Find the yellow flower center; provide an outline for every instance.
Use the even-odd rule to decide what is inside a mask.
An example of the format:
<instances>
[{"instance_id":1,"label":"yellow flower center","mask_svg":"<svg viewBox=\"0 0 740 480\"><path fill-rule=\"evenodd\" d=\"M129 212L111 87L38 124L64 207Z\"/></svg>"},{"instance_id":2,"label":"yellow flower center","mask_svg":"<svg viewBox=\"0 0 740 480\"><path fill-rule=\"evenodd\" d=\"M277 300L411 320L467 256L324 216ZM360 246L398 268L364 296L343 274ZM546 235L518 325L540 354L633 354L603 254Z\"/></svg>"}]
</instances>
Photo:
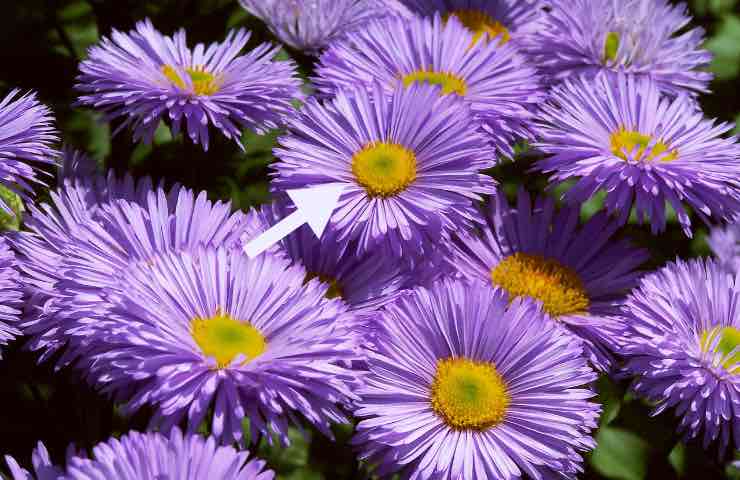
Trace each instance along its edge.
<instances>
[{"instance_id":1,"label":"yellow flower center","mask_svg":"<svg viewBox=\"0 0 740 480\"><path fill-rule=\"evenodd\" d=\"M678 159L678 150L675 149L671 150L667 144L660 140L655 141L651 146L654 137L632 130L627 130L622 128L611 135L611 149L613 154L624 160L628 160L631 153L633 159L639 161L645 160L651 161L657 158L664 162L670 162Z\"/></svg>"},{"instance_id":2,"label":"yellow flower center","mask_svg":"<svg viewBox=\"0 0 740 480\"><path fill-rule=\"evenodd\" d=\"M329 299L340 298L344 298L344 294L343 290L341 286L336 279L326 275L315 273L310 272L305 276L304 285L310 281L315 278L318 278L321 282L329 284L329 288L324 296Z\"/></svg>"},{"instance_id":3,"label":"yellow flower center","mask_svg":"<svg viewBox=\"0 0 740 480\"><path fill-rule=\"evenodd\" d=\"M733 353L733 351L740 343L740 329L729 326L727 327L717 327L704 331L701 336L700 344L703 351L708 352L712 349L714 342L717 341L716 347L715 345L713 352L722 354L723 361L720 365L733 374L740 373L740 350Z\"/></svg>"},{"instance_id":4,"label":"yellow flower center","mask_svg":"<svg viewBox=\"0 0 740 480\"><path fill-rule=\"evenodd\" d=\"M364 187L369 195L373 197L388 197L398 194L407 188L416 179L416 158L414 153L402 145L396 143L378 142L371 142L353 156L352 163L352 170L358 183Z\"/></svg>"},{"instance_id":5,"label":"yellow flower center","mask_svg":"<svg viewBox=\"0 0 740 480\"><path fill-rule=\"evenodd\" d=\"M608 32L606 36L604 47L604 61L610 60L612 61L616 60L619 47L620 43L620 38L619 33L615 32Z\"/></svg>"},{"instance_id":6,"label":"yellow flower center","mask_svg":"<svg viewBox=\"0 0 740 480\"><path fill-rule=\"evenodd\" d=\"M532 255L518 252L505 258L494 267L491 272L491 277L493 284L502 288L507 291L512 299L516 297L524 296L533 298L542 302L544 310L554 318L562 315L586 311L589 306L589 297L577 273L553 259L547 259L538 255Z\"/></svg>"},{"instance_id":7,"label":"yellow flower center","mask_svg":"<svg viewBox=\"0 0 740 480\"><path fill-rule=\"evenodd\" d=\"M192 68L184 68L190 79L193 87L193 91L196 95L209 96L218 92L222 83L217 76L205 71L201 66ZM163 74L175 85L183 90L187 90L187 85L180 77L176 69L169 65L163 65L161 68Z\"/></svg>"},{"instance_id":8,"label":"yellow flower center","mask_svg":"<svg viewBox=\"0 0 740 480\"><path fill-rule=\"evenodd\" d=\"M462 96L466 95L467 87L466 82L461 78L452 73L423 70L418 70L403 76L403 85L406 87L414 83L425 83L442 87L442 95L446 95L452 93Z\"/></svg>"},{"instance_id":9,"label":"yellow flower center","mask_svg":"<svg viewBox=\"0 0 740 480\"><path fill-rule=\"evenodd\" d=\"M508 29L502 24L483 11L475 9L459 9L445 15L444 19L447 20L451 14L456 16L466 28L474 34L473 45L482 39L487 42L497 38L500 46L506 43L511 39Z\"/></svg>"},{"instance_id":10,"label":"yellow flower center","mask_svg":"<svg viewBox=\"0 0 740 480\"><path fill-rule=\"evenodd\" d=\"M435 413L443 419L447 425L456 430L485 430L503 422L510 399L505 382L492 363L478 362L464 358L446 358L438 361L435 375L431 388L431 404Z\"/></svg>"},{"instance_id":11,"label":"yellow flower center","mask_svg":"<svg viewBox=\"0 0 740 480\"><path fill-rule=\"evenodd\" d=\"M195 318L191 324L191 334L196 343L200 348L204 355L215 358L219 367L227 367L238 354L244 354L246 364L266 351L267 344L265 337L254 327L248 323L237 320L227 314L219 313L209 318Z\"/></svg>"}]
</instances>

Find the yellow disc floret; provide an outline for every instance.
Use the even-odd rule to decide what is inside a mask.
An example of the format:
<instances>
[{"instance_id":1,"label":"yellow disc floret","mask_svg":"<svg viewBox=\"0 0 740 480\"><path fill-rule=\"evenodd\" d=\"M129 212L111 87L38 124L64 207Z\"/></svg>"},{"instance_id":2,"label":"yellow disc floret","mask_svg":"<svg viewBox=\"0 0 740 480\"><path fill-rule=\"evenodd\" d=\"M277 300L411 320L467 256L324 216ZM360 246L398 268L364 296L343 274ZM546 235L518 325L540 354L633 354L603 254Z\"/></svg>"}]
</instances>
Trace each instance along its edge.
<instances>
[{"instance_id":1,"label":"yellow disc floret","mask_svg":"<svg viewBox=\"0 0 740 480\"><path fill-rule=\"evenodd\" d=\"M397 143L377 142L371 142L353 156L352 163L352 171L358 183L365 188L368 194L373 197L389 197L404 191L416 178L416 158L414 153L409 149Z\"/></svg>"},{"instance_id":2,"label":"yellow disc floret","mask_svg":"<svg viewBox=\"0 0 740 480\"><path fill-rule=\"evenodd\" d=\"M533 298L542 302L544 310L553 317L580 312L586 312L589 306L589 297L578 274L568 267L553 259L547 259L541 256L517 252L499 262L491 271L491 277L493 284L502 288L507 291L512 299L516 297L524 296Z\"/></svg>"},{"instance_id":3,"label":"yellow disc floret","mask_svg":"<svg viewBox=\"0 0 740 480\"><path fill-rule=\"evenodd\" d=\"M439 72L427 70L418 70L403 76L403 83L405 88L414 83L424 83L434 85L441 86L443 95L454 93L460 96L464 96L467 91L467 86L465 81L460 77L452 73L444 72Z\"/></svg>"},{"instance_id":4,"label":"yellow disc floret","mask_svg":"<svg viewBox=\"0 0 740 480\"><path fill-rule=\"evenodd\" d=\"M205 71L203 67L189 67L184 69L190 78L193 87L193 91L196 95L209 96L218 92L222 83L217 76ZM179 75L176 69L168 64L161 67L162 72L168 79L171 83L184 90L187 89L187 85Z\"/></svg>"},{"instance_id":5,"label":"yellow disc floret","mask_svg":"<svg viewBox=\"0 0 740 480\"><path fill-rule=\"evenodd\" d=\"M623 128L612 134L610 140L612 153L623 160L628 160L631 156L634 160L641 161L651 161L658 158L664 162L668 162L678 159L678 151L675 149L671 150L669 146L661 140L658 140L653 143L653 137L633 130L627 130Z\"/></svg>"},{"instance_id":6,"label":"yellow disc floret","mask_svg":"<svg viewBox=\"0 0 740 480\"><path fill-rule=\"evenodd\" d=\"M315 278L318 278L321 282L329 284L329 288L324 296L329 299L339 298L343 298L344 294L343 290L341 286L336 279L327 275L309 272L305 277L304 284L308 283L310 281Z\"/></svg>"},{"instance_id":7,"label":"yellow disc floret","mask_svg":"<svg viewBox=\"0 0 740 480\"><path fill-rule=\"evenodd\" d=\"M431 402L433 410L450 427L457 430L485 430L503 422L510 399L505 382L492 363L475 361L465 358L447 358L438 361L434 378L431 388Z\"/></svg>"},{"instance_id":8,"label":"yellow disc floret","mask_svg":"<svg viewBox=\"0 0 740 480\"><path fill-rule=\"evenodd\" d=\"M191 334L196 343L200 348L204 355L215 358L219 367L224 367L230 364L237 355L243 354L245 358L245 363L250 361L262 354L266 349L267 345L265 337L254 327L248 323L237 320L227 314L219 313L209 318L195 318L191 324Z\"/></svg>"},{"instance_id":9,"label":"yellow disc floret","mask_svg":"<svg viewBox=\"0 0 740 480\"><path fill-rule=\"evenodd\" d=\"M445 15L445 20L452 15L456 16L466 28L474 34L473 44L476 44L479 40L490 41L497 38L500 45L507 43L511 38L508 29L501 23L483 11L475 9L460 9L452 11L450 14Z\"/></svg>"},{"instance_id":10,"label":"yellow disc floret","mask_svg":"<svg viewBox=\"0 0 740 480\"><path fill-rule=\"evenodd\" d=\"M728 371L733 374L740 373L740 350L733 352L734 349L740 345L740 329L731 326L721 327L718 326L703 332L701 336L700 343L701 347L704 352L712 351L716 353L721 353L723 359L721 365ZM713 351L712 349L716 341Z\"/></svg>"}]
</instances>

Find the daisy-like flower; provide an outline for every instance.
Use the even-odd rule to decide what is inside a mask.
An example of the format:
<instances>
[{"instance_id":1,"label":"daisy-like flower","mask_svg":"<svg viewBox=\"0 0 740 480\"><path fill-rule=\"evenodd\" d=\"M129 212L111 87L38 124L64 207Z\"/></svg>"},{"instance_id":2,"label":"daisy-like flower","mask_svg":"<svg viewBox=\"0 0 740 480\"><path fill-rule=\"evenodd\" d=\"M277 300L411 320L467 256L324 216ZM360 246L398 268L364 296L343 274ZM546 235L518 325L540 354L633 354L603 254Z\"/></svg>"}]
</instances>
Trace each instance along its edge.
<instances>
[{"instance_id":1,"label":"daisy-like flower","mask_svg":"<svg viewBox=\"0 0 740 480\"><path fill-rule=\"evenodd\" d=\"M720 264L730 272L740 272L740 224L733 222L733 223L715 226L712 227L707 238L707 243Z\"/></svg>"},{"instance_id":2,"label":"daisy-like flower","mask_svg":"<svg viewBox=\"0 0 740 480\"><path fill-rule=\"evenodd\" d=\"M176 428L167 436L154 432L147 433L131 432L118 439L112 438L93 447L92 457L69 454L66 469L54 466L45 447L40 441L33 453L34 474L20 467L12 457L5 457L14 480L84 480L91 479L128 480L139 479L143 480L164 479L196 480L208 478L214 480L273 480L274 472L265 469L265 462L258 459L249 460L249 451L239 451L231 446L218 446L212 437L206 439L199 435L184 435Z\"/></svg>"},{"instance_id":3,"label":"daisy-like flower","mask_svg":"<svg viewBox=\"0 0 740 480\"><path fill-rule=\"evenodd\" d=\"M486 43L471 46L475 37L454 17L446 22L438 15L431 19L413 18L409 20L397 18L374 22L363 29L349 34L346 40L333 45L322 55L315 82L321 91L332 95L339 88L350 89L357 84L372 88L377 80L389 92L422 83L440 85L443 94L462 97L469 105L494 147L508 155L513 155L512 145L518 138L532 138L533 112L544 97L536 72L513 47Z\"/></svg>"},{"instance_id":4,"label":"daisy-like flower","mask_svg":"<svg viewBox=\"0 0 740 480\"><path fill-rule=\"evenodd\" d=\"M740 448L740 436L737 429L740 424L740 412L737 407L740 402L740 313L737 307L740 300L740 277L726 272L719 264L712 260L694 260L687 262L677 260L658 271L643 278L639 287L630 296L624 308L624 326L623 353L627 359L625 370L634 377L633 390L657 403L655 415L675 407L675 413L680 418L679 429L689 439L703 435L705 449L716 440L722 453L729 446L734 449Z\"/></svg>"},{"instance_id":5,"label":"daisy-like flower","mask_svg":"<svg viewBox=\"0 0 740 480\"><path fill-rule=\"evenodd\" d=\"M272 33L282 42L297 50L317 53L332 42L340 39L349 32L363 28L368 21L394 13L385 3L385 0L238 0L242 7L267 24Z\"/></svg>"},{"instance_id":6,"label":"daisy-like flower","mask_svg":"<svg viewBox=\"0 0 740 480\"><path fill-rule=\"evenodd\" d=\"M573 188L566 193L566 200L576 204L584 202L600 189L606 191L605 207L610 212L618 212L625 222L633 206L640 221L649 220L653 233L665 230L667 203L674 209L686 235L691 237L691 221L683 204L689 205L705 222L711 216L718 220L729 220L740 212L740 148L735 137L723 138L723 134L731 130L733 125L705 119L692 100L683 94L673 99L662 97L654 81L647 79L621 75L600 75L592 82L584 78L567 82L554 89L552 102L543 107L542 141L537 146L552 156L537 163L535 168L551 174L551 180L555 182L578 179Z\"/></svg>"},{"instance_id":7,"label":"daisy-like flower","mask_svg":"<svg viewBox=\"0 0 740 480\"><path fill-rule=\"evenodd\" d=\"M91 310L88 322L78 323L77 336L94 339L86 353L90 378L118 400L126 401L126 410L131 412L148 405L153 411L152 425L166 430L186 419L190 431L196 430L212 409L211 431L223 444L241 440L244 419L248 419L253 443L262 434L275 434L286 444L288 427L304 419L329 436L331 422L347 423L342 407L356 399L357 375L348 366L359 357L353 352L356 340L351 337L351 320L342 301L325 298L328 286L316 280L305 283L306 270L282 257L265 253L251 260L239 250L207 248L188 252L166 252L127 270L124 279L103 298L109 304Z\"/></svg>"},{"instance_id":8,"label":"daisy-like flower","mask_svg":"<svg viewBox=\"0 0 740 480\"><path fill-rule=\"evenodd\" d=\"M710 73L701 70L711 62L711 53L701 48L705 35L701 28L686 28L691 20L684 3L674 5L667 0L557 0L552 3L552 10L534 36L527 50L549 82L555 83L575 75L593 76L599 72L624 72L628 74L652 78L662 92L670 94L707 92L707 86L712 77Z\"/></svg>"},{"instance_id":9,"label":"daisy-like flower","mask_svg":"<svg viewBox=\"0 0 740 480\"><path fill-rule=\"evenodd\" d=\"M462 277L487 283L492 292L499 287L508 292L511 297L527 297L542 302L544 311L569 333L583 341L585 355L598 370L609 371L612 362L613 338L622 331L617 317L627 293L637 282L639 274L635 269L650 257L646 251L631 248L628 241L612 239L620 226L605 215L597 215L579 228L579 209L566 207L557 211L552 198L537 198L533 205L529 195L520 190L516 207L509 207L503 193L496 196L484 214L485 226L482 231L462 234L455 240L449 262Z\"/></svg>"},{"instance_id":10,"label":"daisy-like flower","mask_svg":"<svg viewBox=\"0 0 740 480\"><path fill-rule=\"evenodd\" d=\"M432 16L438 11L446 20L453 16L459 19L474 36L476 42L482 40L501 45L510 41L514 44L522 43L533 33L538 31L543 26L546 2L539 0L397 0L411 11L423 16Z\"/></svg>"},{"instance_id":11,"label":"daisy-like flower","mask_svg":"<svg viewBox=\"0 0 740 480\"><path fill-rule=\"evenodd\" d=\"M503 289L491 291L488 285L445 280L437 283L430 289L420 288L401 298L377 314L378 341L376 350L368 352L368 376L355 414L361 419L354 442L362 449L361 457L379 466L378 475L399 471L402 478L432 480L492 479L509 480L529 476L535 479L559 477L573 479L581 469L581 452L595 447L589 432L596 426L600 408L587 400L595 395L586 386L597 377L582 357L580 344L545 319L539 307L532 300L516 298L511 303Z\"/></svg>"},{"instance_id":12,"label":"daisy-like flower","mask_svg":"<svg viewBox=\"0 0 740 480\"><path fill-rule=\"evenodd\" d=\"M17 262L14 254L4 237L0 237L0 359L2 355L2 346L15 337L21 334L18 325L20 318L22 303L22 290L20 274L17 268Z\"/></svg>"},{"instance_id":13,"label":"daisy-like flower","mask_svg":"<svg viewBox=\"0 0 740 480\"><path fill-rule=\"evenodd\" d=\"M123 118L121 127L132 126L135 140L151 141L160 121L166 121L176 135L183 124L190 140L208 150L210 124L227 137L240 144L242 127L261 132L282 125L284 115L293 111L291 100L301 97L301 82L291 61L274 60L279 48L263 43L244 55L239 54L252 35L243 29L229 34L223 43L214 43L207 47L201 44L192 49L187 47L185 30L180 30L171 37L160 34L148 20L137 23L135 30L125 33L114 30L111 36L90 49L88 59L81 63L76 89L82 92L78 103L101 110L108 120Z\"/></svg>"},{"instance_id":14,"label":"daisy-like flower","mask_svg":"<svg viewBox=\"0 0 740 480\"><path fill-rule=\"evenodd\" d=\"M52 145L58 140L57 133L53 125L54 121L52 113L47 107L39 103L35 93L20 94L19 90L13 90L0 101L0 184L28 201L33 191L33 183L40 183L41 167L45 164L54 164L57 154ZM9 214L13 214L12 208L0 197L0 208Z\"/></svg>"},{"instance_id":15,"label":"daisy-like flower","mask_svg":"<svg viewBox=\"0 0 740 480\"><path fill-rule=\"evenodd\" d=\"M323 235L320 241L306 224L279 242L276 252L286 254L292 261L304 266L307 271L306 282L315 277L329 285L327 298L340 298L349 304L351 310L361 312L374 310L391 301L410 280L408 270L394 262L380 252L372 252L357 256L352 250L352 246L343 245L327 235ZM242 242L246 243L291 213L295 209L288 206L288 202L281 199L270 204L263 206L257 215L260 219L261 228L242 235Z\"/></svg>"},{"instance_id":16,"label":"daisy-like flower","mask_svg":"<svg viewBox=\"0 0 740 480\"><path fill-rule=\"evenodd\" d=\"M149 184L149 190L142 194L115 197L94 206L93 211L80 208L69 223L56 230L47 225L33 224L40 237L27 237L20 246L27 259L26 271L31 279L47 280L41 284L32 304L37 305L22 325L25 333L31 336L30 347L43 352L42 360L64 345L68 347L59 364L65 364L79 357L92 341L83 335L76 335L76 325L89 319L90 311L101 312L101 304L105 289L118 285L128 268L139 263L147 263L157 254L168 251L178 252L206 245L238 248L242 225L246 222L245 215L239 212L232 214L231 203L207 201L206 191L196 195L191 190L176 188L168 192L162 188L152 189ZM65 201L57 201L55 206L67 206ZM39 215L39 221L49 221L49 217ZM65 211L60 218L67 221L69 214ZM54 241L54 234L59 234L59 241ZM48 248L48 243L54 243L54 248ZM81 190L71 189L75 194Z\"/></svg>"},{"instance_id":17,"label":"daisy-like flower","mask_svg":"<svg viewBox=\"0 0 740 480\"><path fill-rule=\"evenodd\" d=\"M473 202L481 199L481 195L495 193L494 179L479 172L495 165L495 160L488 153L485 137L478 131L470 107L455 95L440 96L440 88L428 85L413 85L388 97L380 84L375 84L371 90L339 91L333 100L323 104L312 98L289 124L289 134L279 139L274 187L281 190L338 182L347 186L327 228L341 243L356 241L356 254L361 255L377 246L396 257L416 255L433 245L451 230L458 228L474 216Z\"/></svg>"}]
</instances>

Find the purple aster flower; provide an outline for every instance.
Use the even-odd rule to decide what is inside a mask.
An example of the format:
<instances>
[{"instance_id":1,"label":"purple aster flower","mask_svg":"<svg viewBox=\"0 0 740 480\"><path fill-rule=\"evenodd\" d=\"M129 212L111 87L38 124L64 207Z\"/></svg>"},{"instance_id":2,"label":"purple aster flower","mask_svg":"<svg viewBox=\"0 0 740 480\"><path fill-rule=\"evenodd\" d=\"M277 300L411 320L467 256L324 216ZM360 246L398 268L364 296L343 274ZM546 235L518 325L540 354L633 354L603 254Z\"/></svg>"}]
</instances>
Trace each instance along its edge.
<instances>
[{"instance_id":1,"label":"purple aster flower","mask_svg":"<svg viewBox=\"0 0 740 480\"><path fill-rule=\"evenodd\" d=\"M277 38L294 49L316 53L334 41L341 39L347 33L364 28L367 21L395 13L383 0L238 0L242 7L265 23Z\"/></svg>"},{"instance_id":2,"label":"purple aster flower","mask_svg":"<svg viewBox=\"0 0 740 480\"><path fill-rule=\"evenodd\" d=\"M717 440L722 453L729 446L734 449L740 448L740 412L737 407L740 400L740 313L737 307L740 300L740 277L728 273L717 263L711 260L694 260L687 262L677 260L658 271L643 278L638 289L631 294L624 308L624 344L622 353L628 358L624 369L636 378L632 385L636 392L657 403L654 415L675 407L676 416L681 417L678 429L689 439L697 437L703 432L704 447Z\"/></svg>"},{"instance_id":3,"label":"purple aster flower","mask_svg":"<svg viewBox=\"0 0 740 480\"><path fill-rule=\"evenodd\" d=\"M36 306L23 324L23 331L31 336L30 347L43 352L42 361L65 344L69 347L58 363L64 365L78 357L90 344L92 340L75 334L78 323L88 321L89 309L99 312L104 289L117 285L130 266L148 261L160 252L188 250L201 245L228 246L237 248L246 216L238 212L232 214L230 203L208 201L205 191L197 195L188 189L178 188L168 191L161 188L153 189L149 182L145 182L146 189L141 193L116 196L87 210L77 202L78 211L71 215L65 211L50 217L38 215L38 221L60 220L69 222L55 230L52 225L31 223L38 236L26 236L19 244L27 259L25 266L29 279L41 281L33 302ZM55 202L57 207L66 207L69 202L63 197ZM69 189L66 193L79 193L82 189Z\"/></svg>"},{"instance_id":4,"label":"purple aster flower","mask_svg":"<svg viewBox=\"0 0 740 480\"><path fill-rule=\"evenodd\" d=\"M281 190L338 182L345 184L346 188L329 224L329 234L335 234L338 242L356 241L358 256L378 246L395 256L416 255L433 245L450 231L467 223L474 215L473 202L481 199L481 194L494 193L495 180L479 172L495 165L494 161L487 153L486 141L475 126L473 115L466 102L454 95L441 96L439 88L427 85L413 85L387 96L379 83L370 90L338 91L335 100L322 104L312 98L290 123L289 134L279 139L274 187Z\"/></svg>"},{"instance_id":5,"label":"purple aster flower","mask_svg":"<svg viewBox=\"0 0 740 480\"><path fill-rule=\"evenodd\" d=\"M305 225L279 243L275 252L286 254L290 260L304 266L307 271L306 281L316 277L330 286L327 292L328 298L340 298L349 304L351 310L361 312L374 310L391 301L409 281L407 269L390 259L381 252L370 252L359 256L354 253L351 245L343 245L327 235L322 236L321 240L317 239L314 233ZM295 209L282 199L264 206L255 216L260 218L261 228L242 235L242 242L246 243L291 213Z\"/></svg>"},{"instance_id":6,"label":"purple aster flower","mask_svg":"<svg viewBox=\"0 0 740 480\"><path fill-rule=\"evenodd\" d=\"M356 399L358 375L347 366L358 358L353 351L356 341L350 336L351 324L344 302L325 298L328 286L314 279L305 284L306 270L282 257L265 253L251 260L239 250L209 249L161 254L128 269L122 281L105 293L102 308L92 308L87 322L79 324L75 335L93 339L87 358L89 374L104 391L125 402L128 413L148 405L153 411L151 425L166 430L186 419L190 431L196 430L212 409L211 432L223 443L242 440L243 421L248 418L252 443L260 436L274 434L286 444L288 427L304 419L329 437L331 422L348 422L341 408Z\"/></svg>"},{"instance_id":7,"label":"purple aster flower","mask_svg":"<svg viewBox=\"0 0 740 480\"><path fill-rule=\"evenodd\" d=\"M533 205L528 193L520 191L516 206L510 208L503 193L497 195L483 214L485 226L481 231L461 234L456 238L449 262L463 278L480 281L488 284L490 289L502 288L513 297L524 296L542 302L544 311L570 334L582 340L586 356L598 370L609 371L613 358L610 352L614 349L613 337L622 331L617 317L628 291L636 285L640 273L635 270L650 257L646 251L631 248L628 241L613 239L620 224L599 213L579 228L579 208L563 208L557 211L551 198L537 198Z\"/></svg>"},{"instance_id":8,"label":"purple aster flower","mask_svg":"<svg viewBox=\"0 0 740 480\"><path fill-rule=\"evenodd\" d=\"M186 480L208 479L217 480L273 480L274 472L265 469L265 462L257 459L249 460L249 452L237 450L230 446L218 446L212 437L204 438L199 435L183 435L176 427L168 437L156 432L148 433L130 432L119 439L113 438L94 446L91 459L83 455L68 455L66 471L53 465L45 446L40 442L33 454L34 474L22 469L12 457L5 456L14 480L86 480L90 479L129 480L177 479Z\"/></svg>"},{"instance_id":9,"label":"purple aster flower","mask_svg":"<svg viewBox=\"0 0 740 480\"><path fill-rule=\"evenodd\" d=\"M453 94L466 100L494 146L509 156L513 155L512 145L518 138L530 138L534 135L531 126L536 106L545 99L535 69L511 46L499 46L493 42L474 45L474 37L455 17L446 22L438 14L432 19L414 18L408 21L399 18L375 22L363 29L349 34L346 41L334 44L322 55L315 82L325 94L334 94L338 88L350 89L356 84L372 89L377 80L389 93L413 84L428 83L441 86L443 94Z\"/></svg>"},{"instance_id":10,"label":"purple aster flower","mask_svg":"<svg viewBox=\"0 0 740 480\"><path fill-rule=\"evenodd\" d=\"M17 268L17 262L13 251L11 250L5 237L0 237L0 359L2 355L2 346L15 337L21 334L18 325L20 318L22 303L22 288L20 274Z\"/></svg>"},{"instance_id":11,"label":"purple aster flower","mask_svg":"<svg viewBox=\"0 0 740 480\"><path fill-rule=\"evenodd\" d=\"M505 44L510 41L516 45L526 41L534 32L541 30L544 20L546 2L541 0L397 0L411 11L424 16L432 16L438 11L445 20L453 16L457 17L471 33L475 34L475 40L484 39L490 41L495 39L497 44Z\"/></svg>"},{"instance_id":12,"label":"purple aster flower","mask_svg":"<svg viewBox=\"0 0 740 480\"><path fill-rule=\"evenodd\" d=\"M649 79L620 75L616 77L601 75L592 82L584 78L567 82L554 89L553 100L543 107L542 141L537 145L552 157L539 161L535 168L551 174L551 181L560 182L577 178L579 182L565 195L568 201L577 204L584 202L600 189L606 191L605 207L610 212L618 212L625 221L634 205L639 221L649 220L654 233L664 230L666 223L666 203L674 209L686 235L691 237L691 221L684 205L691 206L704 222L711 216L727 221L740 211L740 150L735 137L725 138L721 136L732 129L733 125L705 119L692 100L683 94L673 99L662 97L655 83Z\"/></svg>"},{"instance_id":13,"label":"purple aster flower","mask_svg":"<svg viewBox=\"0 0 740 480\"><path fill-rule=\"evenodd\" d=\"M712 78L711 74L703 70L711 62L711 53L701 48L705 35L701 28L687 28L691 20L684 2L674 6L667 0L557 0L552 2L552 10L531 41L528 52L550 82L558 82L576 75L593 76L599 72L619 72L652 78L662 92L674 95L687 92L694 96L698 92L708 92L707 85Z\"/></svg>"},{"instance_id":14,"label":"purple aster flower","mask_svg":"<svg viewBox=\"0 0 740 480\"><path fill-rule=\"evenodd\" d=\"M301 82L291 61L274 61L278 48L264 43L244 55L239 55L251 36L246 30L231 31L223 43L214 43L207 47L200 43L192 50L187 47L185 30L180 30L171 37L164 36L148 20L137 23L135 31L124 33L114 30L111 39L106 38L98 45L90 49L89 58L81 63L77 89L83 93L78 102L101 110L107 119L124 118L120 128L130 125L134 131L134 139L150 142L161 120L166 121L176 135L184 122L190 140L208 150L210 123L240 146L241 130L247 128L261 132L281 125L284 116L294 110L290 101L301 96Z\"/></svg>"},{"instance_id":15,"label":"purple aster flower","mask_svg":"<svg viewBox=\"0 0 740 480\"><path fill-rule=\"evenodd\" d=\"M54 163L57 153L52 146L58 139L56 130L53 125L54 120L51 110L39 103L35 93L20 94L19 90L13 90L0 101L0 184L21 196L24 200L29 200L29 194L33 194L33 183L42 183L39 177L42 173L39 166ZM12 210L4 200L0 199L0 206L6 213L13 214Z\"/></svg>"},{"instance_id":16,"label":"purple aster flower","mask_svg":"<svg viewBox=\"0 0 740 480\"><path fill-rule=\"evenodd\" d=\"M419 288L377 313L378 349L367 353L369 373L355 415L361 419L354 442L362 449L361 458L379 466L379 476L399 470L403 479L445 480L450 479L517 479L527 475L533 478L574 478L581 469L581 453L596 446L590 435L599 415L599 406L587 400L595 394L585 386L597 377L582 358L580 343L546 320L538 306L530 300L517 298L511 302L503 289L490 290L487 285L446 280L435 284L431 289Z\"/></svg>"}]
</instances>

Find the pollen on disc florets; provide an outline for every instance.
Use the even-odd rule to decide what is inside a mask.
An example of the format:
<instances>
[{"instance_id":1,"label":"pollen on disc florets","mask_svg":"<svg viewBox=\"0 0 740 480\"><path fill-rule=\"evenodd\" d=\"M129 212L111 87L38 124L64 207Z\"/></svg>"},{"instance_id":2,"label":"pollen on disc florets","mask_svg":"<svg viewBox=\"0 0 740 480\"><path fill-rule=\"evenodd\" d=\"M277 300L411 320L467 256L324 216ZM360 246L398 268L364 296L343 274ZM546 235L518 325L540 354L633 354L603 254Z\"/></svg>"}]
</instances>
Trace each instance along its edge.
<instances>
[{"instance_id":1,"label":"pollen on disc florets","mask_svg":"<svg viewBox=\"0 0 740 480\"><path fill-rule=\"evenodd\" d=\"M405 87L407 87L414 83L440 86L442 90L440 94L444 95L454 93L460 96L464 96L467 92L467 84L463 78L450 72L439 72L431 70L418 70L405 75L402 80Z\"/></svg>"},{"instance_id":2,"label":"pollen on disc florets","mask_svg":"<svg viewBox=\"0 0 740 480\"><path fill-rule=\"evenodd\" d=\"M352 163L352 171L358 183L365 188L368 194L373 197L391 197L405 190L416 178L416 157L413 151L397 143L381 142L371 142L353 156Z\"/></svg>"},{"instance_id":3,"label":"pollen on disc florets","mask_svg":"<svg viewBox=\"0 0 740 480\"><path fill-rule=\"evenodd\" d=\"M486 430L504 421L510 398L505 382L492 363L475 361L465 358L446 358L438 361L434 378L431 388L431 402L433 411L445 421L447 425L456 430Z\"/></svg>"},{"instance_id":4,"label":"pollen on disc florets","mask_svg":"<svg viewBox=\"0 0 740 480\"><path fill-rule=\"evenodd\" d=\"M576 272L554 259L548 259L542 256L518 252L501 260L491 271L491 277L493 284L502 288L508 292L511 298L526 296L541 301L546 312L555 317L567 314L587 311L590 303L588 294L585 289L581 280Z\"/></svg>"},{"instance_id":5,"label":"pollen on disc florets","mask_svg":"<svg viewBox=\"0 0 740 480\"><path fill-rule=\"evenodd\" d=\"M631 158L637 161L652 161L658 159L663 162L670 162L678 158L678 150L669 148L671 147L661 140L655 140L654 137L632 130L627 130L622 128L612 134L610 138L610 145L612 153L616 156L624 160L628 160Z\"/></svg>"},{"instance_id":6,"label":"pollen on disc florets","mask_svg":"<svg viewBox=\"0 0 740 480\"><path fill-rule=\"evenodd\" d=\"M194 95L207 96L213 95L218 92L221 86L221 82L217 76L208 72L202 67L188 67L184 69L190 78L192 85ZM171 83L184 90L188 88L187 84L182 79L175 68L170 65L163 65L161 68L162 72L168 79Z\"/></svg>"},{"instance_id":7,"label":"pollen on disc florets","mask_svg":"<svg viewBox=\"0 0 740 480\"><path fill-rule=\"evenodd\" d=\"M205 356L215 358L220 369L227 366L240 354L244 355L246 363L261 355L267 349L267 342L262 333L249 323L240 321L225 313L218 313L211 317L194 319L191 324L191 333L194 340Z\"/></svg>"},{"instance_id":8,"label":"pollen on disc florets","mask_svg":"<svg viewBox=\"0 0 740 480\"><path fill-rule=\"evenodd\" d=\"M495 39L502 45L510 41L511 37L509 30L500 22L496 20L486 13L477 9L459 9L451 12L444 17L446 21L452 15L458 18L463 25L474 34L473 45L482 39L485 41L491 41Z\"/></svg>"}]
</instances>

